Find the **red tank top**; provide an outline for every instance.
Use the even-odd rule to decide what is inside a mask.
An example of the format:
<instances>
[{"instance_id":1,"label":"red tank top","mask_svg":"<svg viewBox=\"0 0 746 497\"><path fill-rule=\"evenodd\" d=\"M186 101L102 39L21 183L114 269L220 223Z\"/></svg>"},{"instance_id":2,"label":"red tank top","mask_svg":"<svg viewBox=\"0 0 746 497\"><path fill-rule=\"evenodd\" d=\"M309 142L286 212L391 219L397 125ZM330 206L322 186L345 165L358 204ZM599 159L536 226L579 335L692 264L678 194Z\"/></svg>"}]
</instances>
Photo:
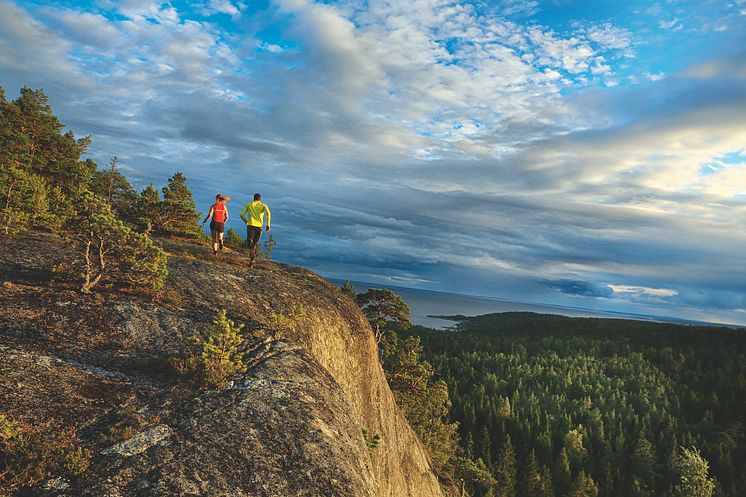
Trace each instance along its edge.
<instances>
[{"instance_id":1,"label":"red tank top","mask_svg":"<svg viewBox=\"0 0 746 497\"><path fill-rule=\"evenodd\" d=\"M214 208L213 221L220 223L225 222L226 206L224 204L216 203Z\"/></svg>"}]
</instances>

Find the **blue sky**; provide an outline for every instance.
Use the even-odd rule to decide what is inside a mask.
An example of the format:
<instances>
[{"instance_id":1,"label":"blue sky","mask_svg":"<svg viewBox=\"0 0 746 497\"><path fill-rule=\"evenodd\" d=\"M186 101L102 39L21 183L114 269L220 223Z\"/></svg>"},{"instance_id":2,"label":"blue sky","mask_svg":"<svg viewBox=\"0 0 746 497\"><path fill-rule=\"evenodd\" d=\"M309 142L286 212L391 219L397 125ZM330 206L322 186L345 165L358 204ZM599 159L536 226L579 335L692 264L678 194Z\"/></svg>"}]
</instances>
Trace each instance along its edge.
<instances>
[{"instance_id":1,"label":"blue sky","mask_svg":"<svg viewBox=\"0 0 746 497\"><path fill-rule=\"evenodd\" d=\"M234 221L242 202L259 190L273 210L278 260L307 266L329 277L556 304L746 324L746 0L630 2L557 0L456 2L443 0L320 2L292 0L172 2L98 0L83 2L0 2L0 84L12 98L23 85L45 89L58 116L78 135L93 135L89 155L103 165L115 154L135 186L162 185L176 169L185 173L201 208L206 209L217 191L230 196Z\"/></svg>"}]
</instances>

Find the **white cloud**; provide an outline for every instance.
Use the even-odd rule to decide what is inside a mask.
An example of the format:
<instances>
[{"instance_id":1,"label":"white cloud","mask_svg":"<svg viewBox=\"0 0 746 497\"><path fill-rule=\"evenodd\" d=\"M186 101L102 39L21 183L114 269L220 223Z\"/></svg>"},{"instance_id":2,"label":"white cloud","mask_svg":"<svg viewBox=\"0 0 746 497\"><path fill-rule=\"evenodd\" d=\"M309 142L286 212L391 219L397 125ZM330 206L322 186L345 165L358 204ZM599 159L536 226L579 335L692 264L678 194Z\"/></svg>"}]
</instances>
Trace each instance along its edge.
<instances>
[{"instance_id":1,"label":"white cloud","mask_svg":"<svg viewBox=\"0 0 746 497\"><path fill-rule=\"evenodd\" d=\"M59 37L52 33L41 23L16 6L6 2L0 2L0 68L10 72L13 78L31 78L39 74L49 74L54 80L79 88L87 85L88 75L80 73L68 54L73 45L69 40Z\"/></svg>"},{"instance_id":2,"label":"white cloud","mask_svg":"<svg viewBox=\"0 0 746 497\"><path fill-rule=\"evenodd\" d=\"M628 294L641 296L662 297L672 297L678 295L678 291L673 289L657 288L651 288L640 286L621 285L609 284L608 287L616 294Z\"/></svg>"},{"instance_id":3,"label":"white cloud","mask_svg":"<svg viewBox=\"0 0 746 497\"><path fill-rule=\"evenodd\" d=\"M658 81L666 77L666 74L663 72L658 73L654 73L646 72L645 75L646 78L653 82Z\"/></svg>"},{"instance_id":4,"label":"white cloud","mask_svg":"<svg viewBox=\"0 0 746 497\"><path fill-rule=\"evenodd\" d=\"M683 23L677 18L672 19L674 20L669 21L665 21L661 20L658 25L660 29L669 30L667 29L679 30L684 27Z\"/></svg>"},{"instance_id":5,"label":"white cloud","mask_svg":"<svg viewBox=\"0 0 746 497\"><path fill-rule=\"evenodd\" d=\"M596 56L596 52L583 40L578 38L574 38L564 39L556 37L555 33L551 31L544 31L538 27L534 27L529 30L529 36L532 42L537 46L539 57L538 62L543 65L561 68L573 74L577 74L588 70L592 59Z\"/></svg>"},{"instance_id":6,"label":"white cloud","mask_svg":"<svg viewBox=\"0 0 746 497\"><path fill-rule=\"evenodd\" d=\"M625 51L633 45L633 34L627 29L612 25L611 23L604 23L600 25L590 26L587 30L587 36L589 40L598 44L601 48L609 50L621 50Z\"/></svg>"},{"instance_id":7,"label":"white cloud","mask_svg":"<svg viewBox=\"0 0 746 497\"><path fill-rule=\"evenodd\" d=\"M746 164L732 165L721 169L717 172L702 177L703 188L704 192L717 197L726 198L738 196L742 198L746 198Z\"/></svg>"},{"instance_id":8,"label":"white cloud","mask_svg":"<svg viewBox=\"0 0 746 497\"><path fill-rule=\"evenodd\" d=\"M100 0L101 6L106 9L114 10L130 19L148 19L160 22L179 22L178 12L170 3L159 0Z\"/></svg>"},{"instance_id":9,"label":"white cloud","mask_svg":"<svg viewBox=\"0 0 746 497\"><path fill-rule=\"evenodd\" d=\"M55 19L62 25L64 33L74 40L88 46L98 49L108 50L125 42L121 34L108 19L99 14L66 10L52 9L48 9L47 11L51 17Z\"/></svg>"},{"instance_id":10,"label":"white cloud","mask_svg":"<svg viewBox=\"0 0 746 497\"><path fill-rule=\"evenodd\" d=\"M210 0L209 5L209 10L214 13L221 13L229 15L234 18L240 16L241 11L244 7L244 5L240 3L236 5L229 0Z\"/></svg>"}]
</instances>

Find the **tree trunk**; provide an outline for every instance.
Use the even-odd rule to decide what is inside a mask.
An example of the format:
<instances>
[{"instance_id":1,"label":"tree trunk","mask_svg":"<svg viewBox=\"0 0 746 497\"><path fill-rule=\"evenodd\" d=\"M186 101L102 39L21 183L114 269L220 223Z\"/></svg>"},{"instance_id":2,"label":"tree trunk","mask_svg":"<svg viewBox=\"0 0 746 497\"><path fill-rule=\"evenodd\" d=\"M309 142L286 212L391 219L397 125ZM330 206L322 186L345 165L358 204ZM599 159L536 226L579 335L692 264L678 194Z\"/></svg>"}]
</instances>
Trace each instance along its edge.
<instances>
[{"instance_id":1,"label":"tree trunk","mask_svg":"<svg viewBox=\"0 0 746 497\"><path fill-rule=\"evenodd\" d=\"M91 268L90 251L90 247L92 242L90 238L85 241L85 248L84 252L85 264L84 281L80 291L83 293L90 293L91 283Z\"/></svg>"},{"instance_id":2,"label":"tree trunk","mask_svg":"<svg viewBox=\"0 0 746 497\"><path fill-rule=\"evenodd\" d=\"M105 255L104 242L100 237L98 243L98 269L95 276L92 279L93 271L93 264L91 260L91 249L93 234L91 231L90 236L86 241L84 254L86 263L85 264L85 273L84 282L81 288L81 292L86 294L91 293L91 289L99 283L104 274L106 265L105 260Z\"/></svg>"}]
</instances>

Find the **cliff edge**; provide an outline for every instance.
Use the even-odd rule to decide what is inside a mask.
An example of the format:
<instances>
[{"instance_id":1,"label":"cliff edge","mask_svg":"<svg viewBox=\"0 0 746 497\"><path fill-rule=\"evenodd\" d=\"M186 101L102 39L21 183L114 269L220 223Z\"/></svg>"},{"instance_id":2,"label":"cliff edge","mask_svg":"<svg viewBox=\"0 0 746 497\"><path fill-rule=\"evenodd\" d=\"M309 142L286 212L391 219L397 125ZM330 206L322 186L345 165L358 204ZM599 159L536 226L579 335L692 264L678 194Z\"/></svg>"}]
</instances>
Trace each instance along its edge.
<instances>
[{"instance_id":1,"label":"cliff edge","mask_svg":"<svg viewBox=\"0 0 746 497\"><path fill-rule=\"evenodd\" d=\"M267 262L250 271L240 259L229 255L213 259L206 248L190 242L163 240L159 242L169 254L167 291L161 295L105 290L86 297L50 269L71 255L62 240L51 235L36 233L0 238L0 411L24 423L76 428L82 446L92 449L92 463L87 471L77 478L52 478L31 489L37 495L146 496L150 495L315 496L431 497L443 495L427 454L398 409L377 359L377 351L369 325L355 304L320 276L301 268ZM167 371L168 360L187 354L190 335L205 335L217 310L226 309L229 318L246 324L245 333L262 346L246 354L252 366L222 390L196 389ZM300 303L306 315L282 337L267 335L269 314L285 311ZM371 450L361 432L381 435L382 443Z\"/></svg>"}]
</instances>

